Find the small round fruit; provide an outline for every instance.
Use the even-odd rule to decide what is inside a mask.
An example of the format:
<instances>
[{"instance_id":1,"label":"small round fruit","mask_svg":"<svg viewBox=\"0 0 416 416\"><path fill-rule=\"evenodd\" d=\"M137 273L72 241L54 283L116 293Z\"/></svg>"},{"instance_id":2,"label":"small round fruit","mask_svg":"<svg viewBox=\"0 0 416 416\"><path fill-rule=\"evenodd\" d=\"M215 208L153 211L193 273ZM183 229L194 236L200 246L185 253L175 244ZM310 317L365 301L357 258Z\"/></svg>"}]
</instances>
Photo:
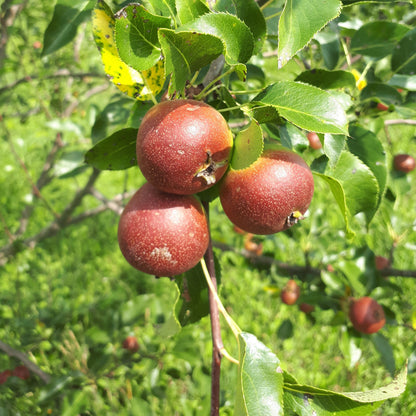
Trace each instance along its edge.
<instances>
[{"instance_id":1,"label":"small round fruit","mask_svg":"<svg viewBox=\"0 0 416 416\"><path fill-rule=\"evenodd\" d=\"M15 367L12 373L13 376L20 378L23 380L26 380L30 378L30 373L29 369L25 366L24 365L20 365L20 366Z\"/></svg>"},{"instance_id":2,"label":"small round fruit","mask_svg":"<svg viewBox=\"0 0 416 416\"><path fill-rule=\"evenodd\" d=\"M300 295L300 288L297 283L293 280L292 279L287 282L287 283L283 289L282 289L280 297L281 297L282 302L288 305L292 305L295 304Z\"/></svg>"},{"instance_id":3,"label":"small round fruit","mask_svg":"<svg viewBox=\"0 0 416 416\"><path fill-rule=\"evenodd\" d=\"M314 305L313 305L306 303L302 303L299 305L299 309L306 314L308 314L312 313L315 309Z\"/></svg>"},{"instance_id":4,"label":"small round fruit","mask_svg":"<svg viewBox=\"0 0 416 416\"><path fill-rule=\"evenodd\" d=\"M315 132L310 132L307 134L307 138L309 142L311 148L317 150L322 148L322 144L317 133Z\"/></svg>"},{"instance_id":5,"label":"small round fruit","mask_svg":"<svg viewBox=\"0 0 416 416\"><path fill-rule=\"evenodd\" d=\"M416 162L414 158L411 156L407 154L396 154L393 161L394 169L401 172L408 173L414 170L416 166Z\"/></svg>"},{"instance_id":6,"label":"small round fruit","mask_svg":"<svg viewBox=\"0 0 416 416\"><path fill-rule=\"evenodd\" d=\"M262 254L263 250L263 244L260 242L255 241L255 239L253 239L253 234L249 233L248 232L245 236L244 241L244 248L250 253L259 256Z\"/></svg>"},{"instance_id":7,"label":"small round fruit","mask_svg":"<svg viewBox=\"0 0 416 416\"><path fill-rule=\"evenodd\" d=\"M388 111L389 109L390 108L386 105L380 102L378 102L377 105L377 109L381 110L382 111Z\"/></svg>"},{"instance_id":8,"label":"small round fruit","mask_svg":"<svg viewBox=\"0 0 416 416\"><path fill-rule=\"evenodd\" d=\"M233 142L232 134L226 121L220 113L212 107L201 101L181 99L161 102L149 110L144 117L138 131L136 146L137 160L139 166L146 179L160 190L170 193L179 194L192 194L200 192L214 185L223 175L227 169L231 153Z\"/></svg>"},{"instance_id":9,"label":"small round fruit","mask_svg":"<svg viewBox=\"0 0 416 416\"><path fill-rule=\"evenodd\" d=\"M201 203L194 195L178 195L168 194L160 191L147 182L136 192L126 206L120 218L118 228L118 239L121 252L129 263L138 270L153 275L171 277L183 273L196 265L205 253L209 242L209 233L206 215Z\"/></svg>"},{"instance_id":10,"label":"small round fruit","mask_svg":"<svg viewBox=\"0 0 416 416\"><path fill-rule=\"evenodd\" d=\"M8 379L11 375L12 377L12 371L9 369L7 369L0 373L0 384L4 384Z\"/></svg>"},{"instance_id":11,"label":"small round fruit","mask_svg":"<svg viewBox=\"0 0 416 416\"><path fill-rule=\"evenodd\" d=\"M267 150L251 165L245 169L237 170L230 169L221 182L219 194L224 212L233 224L248 232L255 234L270 234L285 230L298 222L309 207L314 191L314 185L312 173L305 161L298 155L286 149Z\"/></svg>"},{"instance_id":12,"label":"small round fruit","mask_svg":"<svg viewBox=\"0 0 416 416\"><path fill-rule=\"evenodd\" d=\"M376 270L380 271L385 269L389 267L390 266L390 262L388 258L381 256L375 256L375 266Z\"/></svg>"},{"instance_id":13,"label":"small round fruit","mask_svg":"<svg viewBox=\"0 0 416 416\"><path fill-rule=\"evenodd\" d=\"M139 345L137 340L136 337L132 336L127 336L124 340L122 344L122 347L132 353L137 352L139 348Z\"/></svg>"},{"instance_id":14,"label":"small round fruit","mask_svg":"<svg viewBox=\"0 0 416 416\"><path fill-rule=\"evenodd\" d=\"M363 297L357 300L353 300L350 304L349 309L349 318L354 328L358 331L367 334L377 333L385 324L385 315L382 306L375 300L369 297Z\"/></svg>"}]
</instances>

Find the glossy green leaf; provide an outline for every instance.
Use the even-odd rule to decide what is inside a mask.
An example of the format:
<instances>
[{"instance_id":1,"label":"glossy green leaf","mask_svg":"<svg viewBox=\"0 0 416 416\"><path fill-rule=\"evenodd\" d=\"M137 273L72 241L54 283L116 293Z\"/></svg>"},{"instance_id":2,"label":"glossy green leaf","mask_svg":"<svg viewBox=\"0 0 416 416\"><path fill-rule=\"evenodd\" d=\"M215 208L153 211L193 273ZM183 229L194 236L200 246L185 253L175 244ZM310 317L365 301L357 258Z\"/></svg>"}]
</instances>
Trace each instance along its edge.
<instances>
[{"instance_id":1,"label":"glossy green leaf","mask_svg":"<svg viewBox=\"0 0 416 416\"><path fill-rule=\"evenodd\" d=\"M102 140L99 142L85 154L85 162L101 170L123 170L133 166L137 166L136 149L137 129L127 128L116 132L107 138Z\"/></svg>"},{"instance_id":2,"label":"glossy green leaf","mask_svg":"<svg viewBox=\"0 0 416 416\"><path fill-rule=\"evenodd\" d=\"M272 352L253 335L248 333L242 332L238 336L239 344L239 363L237 389L236 395L234 416L276 416L283 415L283 371L280 367L280 361Z\"/></svg>"},{"instance_id":3,"label":"glossy green leaf","mask_svg":"<svg viewBox=\"0 0 416 416\"><path fill-rule=\"evenodd\" d=\"M370 83L360 92L360 100L363 101L368 100L372 100L383 103L387 105L398 105L402 103L402 97L396 88L390 86L382 83Z\"/></svg>"},{"instance_id":4,"label":"glossy green leaf","mask_svg":"<svg viewBox=\"0 0 416 416\"><path fill-rule=\"evenodd\" d=\"M350 138L347 141L348 149L370 168L371 171L374 175L378 183L379 192L377 206L380 204L386 188L387 180L387 154L381 142L374 133L358 125L351 125L349 131Z\"/></svg>"},{"instance_id":5,"label":"glossy green leaf","mask_svg":"<svg viewBox=\"0 0 416 416\"><path fill-rule=\"evenodd\" d=\"M393 87L405 89L411 91L416 91L416 75L411 75L395 74L387 83L387 85L393 86Z\"/></svg>"},{"instance_id":6,"label":"glossy green leaf","mask_svg":"<svg viewBox=\"0 0 416 416\"><path fill-rule=\"evenodd\" d=\"M279 131L280 139L282 145L290 149L295 149L298 151L302 151L306 149L309 145L309 143L303 132L294 125L289 123L285 123L285 124L278 127Z\"/></svg>"},{"instance_id":7,"label":"glossy green leaf","mask_svg":"<svg viewBox=\"0 0 416 416\"><path fill-rule=\"evenodd\" d=\"M341 11L341 2L337 0L326 0L324 8L321 0L287 0L279 21L278 66L282 67L299 51L309 43L313 36L325 26L330 21L337 17Z\"/></svg>"},{"instance_id":8,"label":"glossy green leaf","mask_svg":"<svg viewBox=\"0 0 416 416\"><path fill-rule=\"evenodd\" d=\"M159 61L151 68L142 72L137 71L121 60L116 45L114 36L115 26L115 18L109 6L103 1L99 0L93 12L92 19L94 39L100 52L105 71L113 83L123 92L130 96L139 100L148 100L162 90L165 78L163 62Z\"/></svg>"},{"instance_id":9,"label":"glossy green leaf","mask_svg":"<svg viewBox=\"0 0 416 416\"><path fill-rule=\"evenodd\" d=\"M245 23L235 16L225 13L209 13L177 29L181 31L186 30L192 32L215 36L223 42L225 59L228 64L233 65L239 63L245 63L249 60L253 53L254 44L253 37L250 30Z\"/></svg>"},{"instance_id":10,"label":"glossy green leaf","mask_svg":"<svg viewBox=\"0 0 416 416\"><path fill-rule=\"evenodd\" d=\"M314 174L319 177L327 183L344 219L347 235L350 239L355 235L354 231L350 228L350 214L348 209L346 196L340 181L332 177L316 171L314 171Z\"/></svg>"},{"instance_id":11,"label":"glossy green leaf","mask_svg":"<svg viewBox=\"0 0 416 416\"><path fill-rule=\"evenodd\" d=\"M78 26L90 16L91 10L93 10L95 4L95 0L58 0L55 6L51 22L49 24L44 34L44 46L42 52L43 56L54 52L61 48L73 40L77 32Z\"/></svg>"},{"instance_id":12,"label":"glossy green leaf","mask_svg":"<svg viewBox=\"0 0 416 416\"><path fill-rule=\"evenodd\" d=\"M181 91L185 88L186 81L190 79L193 72L207 65L222 53L223 47L221 40L217 37L212 35L186 31L184 32L178 32L168 29L161 29L159 32L159 37L165 59L165 71L166 75L172 74L171 84L169 88L171 93L175 91Z\"/></svg>"},{"instance_id":13,"label":"glossy green leaf","mask_svg":"<svg viewBox=\"0 0 416 416\"><path fill-rule=\"evenodd\" d=\"M244 22L249 27L254 39L254 54L258 53L262 48L267 32L266 22L263 14L255 0L222 0L215 5L216 10L229 13L234 14Z\"/></svg>"},{"instance_id":14,"label":"glossy green leaf","mask_svg":"<svg viewBox=\"0 0 416 416\"><path fill-rule=\"evenodd\" d=\"M150 12L157 15L160 15L172 18L174 17L176 12L176 8L175 6L176 0L146 0L142 2L141 3L145 5Z\"/></svg>"},{"instance_id":15,"label":"glossy green leaf","mask_svg":"<svg viewBox=\"0 0 416 416\"><path fill-rule=\"evenodd\" d=\"M341 184L346 197L346 203L350 214L355 215L360 212L366 213L364 214L371 216L376 208L379 198L379 189L378 182L368 166L361 162L359 158L351 153L343 151L335 167L326 171L325 173L335 179Z\"/></svg>"},{"instance_id":16,"label":"glossy green leaf","mask_svg":"<svg viewBox=\"0 0 416 416\"><path fill-rule=\"evenodd\" d=\"M204 14L210 11L210 10L205 1L201 0L176 0L176 7L178 16L180 20L181 24L184 24L195 19Z\"/></svg>"},{"instance_id":17,"label":"glossy green leaf","mask_svg":"<svg viewBox=\"0 0 416 416\"><path fill-rule=\"evenodd\" d=\"M344 150L346 138L342 135L334 135L326 133L324 136L323 150L325 154L328 158L330 168L331 167L335 167L343 150Z\"/></svg>"},{"instance_id":18,"label":"glossy green leaf","mask_svg":"<svg viewBox=\"0 0 416 416\"><path fill-rule=\"evenodd\" d=\"M161 51L158 39L158 30L161 28L170 28L170 19L165 17L154 15L150 13L140 4L130 4L115 14L115 39L118 51L121 58L126 64L138 71L148 70L160 60Z\"/></svg>"},{"instance_id":19,"label":"glossy green leaf","mask_svg":"<svg viewBox=\"0 0 416 416\"><path fill-rule=\"evenodd\" d=\"M345 111L337 100L329 93L313 86L297 82L289 81L282 81L271 85L255 97L252 101L253 104L261 104L275 107L281 116L297 126L309 131L338 134L347 134L347 117Z\"/></svg>"},{"instance_id":20,"label":"glossy green leaf","mask_svg":"<svg viewBox=\"0 0 416 416\"><path fill-rule=\"evenodd\" d=\"M246 168L256 161L263 151L263 138L262 129L254 119L247 128L239 132L235 138L233 155L231 161L231 166L234 170L238 170Z\"/></svg>"},{"instance_id":21,"label":"glossy green leaf","mask_svg":"<svg viewBox=\"0 0 416 416\"><path fill-rule=\"evenodd\" d=\"M349 88L354 89L356 85L355 79L351 72L347 71L338 70L334 71L330 71L322 69L312 69L314 70L305 71L300 74L296 79L296 81L303 82L317 87L325 90L330 89L334 89Z\"/></svg>"},{"instance_id":22,"label":"glossy green leaf","mask_svg":"<svg viewBox=\"0 0 416 416\"><path fill-rule=\"evenodd\" d=\"M416 28L414 28L405 34L405 35L398 43L394 48L392 56L391 63L392 68L396 73L403 74L414 75L416 72Z\"/></svg>"},{"instance_id":23,"label":"glossy green leaf","mask_svg":"<svg viewBox=\"0 0 416 416\"><path fill-rule=\"evenodd\" d=\"M353 35L351 42L351 49L352 53L371 57L376 59L380 59L392 53L397 42L407 33L409 29L407 26L397 23L385 21L377 21L365 24Z\"/></svg>"},{"instance_id":24,"label":"glossy green leaf","mask_svg":"<svg viewBox=\"0 0 416 416\"><path fill-rule=\"evenodd\" d=\"M284 401L285 411L290 410L300 415L315 416L328 416L332 415L341 416L360 416L371 415L385 400L397 397L404 392L407 380L407 372L405 367L389 385L363 392L348 392L340 393L305 385L290 382L285 373L284 396Z\"/></svg>"}]
</instances>

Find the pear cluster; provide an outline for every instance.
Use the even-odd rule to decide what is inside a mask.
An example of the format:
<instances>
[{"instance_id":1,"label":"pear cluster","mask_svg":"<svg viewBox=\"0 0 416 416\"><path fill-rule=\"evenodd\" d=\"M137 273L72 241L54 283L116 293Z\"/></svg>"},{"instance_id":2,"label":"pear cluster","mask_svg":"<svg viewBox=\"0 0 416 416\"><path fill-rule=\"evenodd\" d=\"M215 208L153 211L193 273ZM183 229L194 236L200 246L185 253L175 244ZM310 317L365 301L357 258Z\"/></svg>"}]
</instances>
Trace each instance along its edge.
<instances>
[{"instance_id":1,"label":"pear cluster","mask_svg":"<svg viewBox=\"0 0 416 416\"><path fill-rule=\"evenodd\" d=\"M131 265L142 272L158 276L176 276L194 267L206 252L210 237L208 221L198 194L218 184L219 198L225 213L232 223L247 233L258 234L271 234L287 229L299 221L308 208L313 195L314 185L311 171L303 159L295 153L283 148L267 150L251 165L244 169L234 170L230 165L233 148L233 136L225 119L217 110L203 102L187 99L179 99L160 103L151 108L144 117L138 130L136 146L138 166L147 181L133 196L121 214L118 229L118 239L121 252Z\"/></svg>"}]
</instances>

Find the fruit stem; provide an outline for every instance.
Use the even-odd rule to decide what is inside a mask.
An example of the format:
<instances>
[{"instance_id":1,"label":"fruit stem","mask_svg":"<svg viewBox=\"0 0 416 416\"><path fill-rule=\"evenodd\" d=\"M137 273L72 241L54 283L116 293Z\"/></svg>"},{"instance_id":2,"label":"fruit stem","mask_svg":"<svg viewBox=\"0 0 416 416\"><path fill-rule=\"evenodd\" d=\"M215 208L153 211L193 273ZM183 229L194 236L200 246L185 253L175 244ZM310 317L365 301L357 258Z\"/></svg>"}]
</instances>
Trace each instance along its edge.
<instances>
[{"instance_id":1,"label":"fruit stem","mask_svg":"<svg viewBox=\"0 0 416 416\"><path fill-rule=\"evenodd\" d=\"M238 336L242 331L228 313L222 303L212 282L204 259L201 259L201 264L210 292L214 299L217 305L219 311L223 316L236 338L238 339Z\"/></svg>"}]
</instances>

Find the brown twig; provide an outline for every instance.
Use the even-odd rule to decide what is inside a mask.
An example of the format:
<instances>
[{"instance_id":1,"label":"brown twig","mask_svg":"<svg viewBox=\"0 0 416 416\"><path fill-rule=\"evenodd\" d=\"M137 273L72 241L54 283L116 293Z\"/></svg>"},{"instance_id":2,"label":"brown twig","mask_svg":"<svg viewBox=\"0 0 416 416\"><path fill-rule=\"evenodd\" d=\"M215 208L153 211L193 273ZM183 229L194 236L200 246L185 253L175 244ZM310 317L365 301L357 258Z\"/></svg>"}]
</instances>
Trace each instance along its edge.
<instances>
[{"instance_id":1,"label":"brown twig","mask_svg":"<svg viewBox=\"0 0 416 416\"><path fill-rule=\"evenodd\" d=\"M244 249L238 249L223 243L217 242L213 242L213 245L223 251L232 251L248 259L252 264L260 266L275 266L282 272L294 276L303 276L307 274L315 276L320 276L324 269L307 265L296 265L278 261L272 257L261 255L257 255L254 253ZM378 272L384 277L403 277L416 278L416 270L390 268L386 268Z\"/></svg>"},{"instance_id":2,"label":"brown twig","mask_svg":"<svg viewBox=\"0 0 416 416\"><path fill-rule=\"evenodd\" d=\"M211 291L208 291L209 295L211 326L212 339L213 345L212 362L211 385L211 409L210 416L219 416L220 398L220 375L222 354L223 344L221 335L219 311L216 301ZM209 274L215 290L217 290L217 283L211 237L210 235L210 242L205 256L205 260ZM204 201L204 206L208 220L209 222L209 203Z\"/></svg>"},{"instance_id":3,"label":"brown twig","mask_svg":"<svg viewBox=\"0 0 416 416\"><path fill-rule=\"evenodd\" d=\"M0 349L9 356L16 358L22 362L31 372L39 376L39 378L47 384L50 381L51 377L50 375L42 370L35 364L23 353L11 347L11 346L0 341Z\"/></svg>"},{"instance_id":4,"label":"brown twig","mask_svg":"<svg viewBox=\"0 0 416 416\"><path fill-rule=\"evenodd\" d=\"M41 76L37 75L26 76L0 88L0 94L1 94L13 88L22 83L30 82L38 79L42 80L60 78L64 77L65 79L70 77L75 78L100 78L105 79L105 75L96 73L72 73L67 70L60 70L53 74L45 76Z\"/></svg>"},{"instance_id":5,"label":"brown twig","mask_svg":"<svg viewBox=\"0 0 416 416\"><path fill-rule=\"evenodd\" d=\"M384 123L385 126L396 125L402 124L407 125L416 125L416 120L400 119L392 119L388 120L385 120Z\"/></svg>"}]
</instances>

